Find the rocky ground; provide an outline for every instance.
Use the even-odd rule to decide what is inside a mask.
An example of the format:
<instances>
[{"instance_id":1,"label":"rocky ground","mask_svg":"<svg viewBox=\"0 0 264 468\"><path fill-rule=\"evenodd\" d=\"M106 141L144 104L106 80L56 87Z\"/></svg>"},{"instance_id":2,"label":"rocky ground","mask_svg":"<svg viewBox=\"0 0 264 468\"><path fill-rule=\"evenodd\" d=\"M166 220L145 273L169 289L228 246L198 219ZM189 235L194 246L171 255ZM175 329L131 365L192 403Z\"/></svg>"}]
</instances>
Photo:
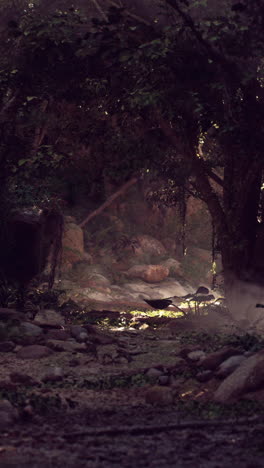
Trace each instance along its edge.
<instances>
[{"instance_id":1,"label":"rocky ground","mask_svg":"<svg viewBox=\"0 0 264 468\"><path fill-rule=\"evenodd\" d=\"M199 316L189 315L185 318L178 318L176 312L132 311L133 307L105 304L88 311L66 307L39 311L33 318L8 309L0 309L1 326L0 333L0 467L115 467L149 466L206 467L263 467L264 389L264 342L261 336L247 333L236 324L218 319L222 314L201 310Z\"/></svg>"}]
</instances>

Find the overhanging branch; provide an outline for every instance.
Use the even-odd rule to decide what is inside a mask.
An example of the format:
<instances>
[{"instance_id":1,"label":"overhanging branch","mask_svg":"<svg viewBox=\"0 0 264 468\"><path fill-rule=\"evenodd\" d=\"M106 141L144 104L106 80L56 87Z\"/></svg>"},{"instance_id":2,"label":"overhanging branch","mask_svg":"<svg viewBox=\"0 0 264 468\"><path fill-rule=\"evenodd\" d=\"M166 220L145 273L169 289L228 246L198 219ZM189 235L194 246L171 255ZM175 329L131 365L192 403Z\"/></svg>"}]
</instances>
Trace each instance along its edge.
<instances>
[{"instance_id":1,"label":"overhanging branch","mask_svg":"<svg viewBox=\"0 0 264 468\"><path fill-rule=\"evenodd\" d=\"M219 232L228 234L228 228L225 215L217 195L211 186L209 182L207 173L205 169L205 165L202 159L197 157L195 149L186 146L182 140L178 137L168 121L166 121L159 113L157 117L160 127L164 134L173 145L181 148L185 147L183 152L188 160L190 161L196 181L195 185L202 196L207 205L211 215Z\"/></svg>"},{"instance_id":2,"label":"overhanging branch","mask_svg":"<svg viewBox=\"0 0 264 468\"><path fill-rule=\"evenodd\" d=\"M182 10L177 1L178 0L164 0L167 4L173 8L183 20L186 26L189 27L193 34L197 40L203 47L208 53L208 57L221 65L224 69L226 71L230 72L230 67L232 64L231 70L233 74L234 70L234 64L232 63L225 57L221 54L209 43L205 40L202 34L199 30L191 16Z\"/></svg>"}]
</instances>

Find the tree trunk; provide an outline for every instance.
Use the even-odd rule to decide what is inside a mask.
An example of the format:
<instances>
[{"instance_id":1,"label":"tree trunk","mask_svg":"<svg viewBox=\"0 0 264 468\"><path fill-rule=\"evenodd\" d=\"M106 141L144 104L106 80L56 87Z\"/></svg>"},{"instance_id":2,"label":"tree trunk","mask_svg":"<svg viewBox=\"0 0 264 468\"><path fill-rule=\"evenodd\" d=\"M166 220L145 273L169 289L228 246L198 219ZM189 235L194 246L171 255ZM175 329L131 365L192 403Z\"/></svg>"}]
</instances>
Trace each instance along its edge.
<instances>
[{"instance_id":1,"label":"tree trunk","mask_svg":"<svg viewBox=\"0 0 264 468\"><path fill-rule=\"evenodd\" d=\"M261 273L255 264L255 250L258 224L257 220L261 181L261 172L254 179L250 187L247 187L247 197L243 200L243 195L239 195L240 189L237 193L237 197L233 200L231 210L229 205L225 210L228 222L229 230L229 235L220 239L225 285L225 294L227 301L228 308L235 319L240 320L245 320L252 324L257 317L258 311L255 306L259 302L263 302L264 295L262 292L263 286L261 286ZM243 182L247 183L246 177Z\"/></svg>"}]
</instances>

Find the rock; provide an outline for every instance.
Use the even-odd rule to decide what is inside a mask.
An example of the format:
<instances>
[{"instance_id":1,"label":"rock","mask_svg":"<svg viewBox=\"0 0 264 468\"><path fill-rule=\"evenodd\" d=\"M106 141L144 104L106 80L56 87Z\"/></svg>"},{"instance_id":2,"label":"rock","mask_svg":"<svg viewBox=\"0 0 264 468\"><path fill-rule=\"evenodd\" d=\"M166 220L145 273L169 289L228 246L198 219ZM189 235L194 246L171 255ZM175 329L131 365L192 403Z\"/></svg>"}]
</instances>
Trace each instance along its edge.
<instances>
[{"instance_id":1,"label":"rock","mask_svg":"<svg viewBox=\"0 0 264 468\"><path fill-rule=\"evenodd\" d=\"M168 385L170 381L170 379L168 375L161 375L158 379L158 384L161 385Z\"/></svg>"},{"instance_id":2,"label":"rock","mask_svg":"<svg viewBox=\"0 0 264 468\"><path fill-rule=\"evenodd\" d=\"M208 355L203 359L200 362L201 366L205 369L210 370L214 370L225 360L232 356L239 355L243 354L242 353L242 352L236 348L229 346L225 346L225 347L215 352Z\"/></svg>"},{"instance_id":3,"label":"rock","mask_svg":"<svg viewBox=\"0 0 264 468\"><path fill-rule=\"evenodd\" d=\"M127 276L131 278L140 278L149 283L155 283L163 281L168 275L169 273L169 269L161 265L148 265L144 264L146 265L135 265L129 269L126 273Z\"/></svg>"},{"instance_id":4,"label":"rock","mask_svg":"<svg viewBox=\"0 0 264 468\"><path fill-rule=\"evenodd\" d=\"M17 410L11 405L11 403L7 400L4 399L0 401L0 428L3 430L13 424L18 418L18 414Z\"/></svg>"},{"instance_id":5,"label":"rock","mask_svg":"<svg viewBox=\"0 0 264 468\"><path fill-rule=\"evenodd\" d=\"M229 375L243 362L248 358L243 355L239 355L235 356L232 356L220 364L219 368L215 374L216 376L221 378L225 378Z\"/></svg>"},{"instance_id":6,"label":"rock","mask_svg":"<svg viewBox=\"0 0 264 468\"><path fill-rule=\"evenodd\" d=\"M38 359L50 356L53 352L49 347L40 345L31 345L26 347L22 347L17 353L17 357L21 359Z\"/></svg>"},{"instance_id":7,"label":"rock","mask_svg":"<svg viewBox=\"0 0 264 468\"><path fill-rule=\"evenodd\" d=\"M39 326L29 322L22 322L20 326L21 333L24 335L35 337L40 336L43 332L42 328L39 327Z\"/></svg>"},{"instance_id":8,"label":"rock","mask_svg":"<svg viewBox=\"0 0 264 468\"><path fill-rule=\"evenodd\" d=\"M168 387L156 385L148 389L145 394L145 399L146 403L156 406L164 406L171 405L173 402L173 396L172 389Z\"/></svg>"},{"instance_id":9,"label":"rock","mask_svg":"<svg viewBox=\"0 0 264 468\"><path fill-rule=\"evenodd\" d=\"M5 411L1 411L0 409L0 429L4 431L6 428L12 425L13 425L14 421L15 418L14 418L13 414Z\"/></svg>"},{"instance_id":10,"label":"rock","mask_svg":"<svg viewBox=\"0 0 264 468\"><path fill-rule=\"evenodd\" d=\"M55 382L63 380L64 374L63 369L59 367L54 367L43 376L42 380L44 383L49 382Z\"/></svg>"},{"instance_id":11,"label":"rock","mask_svg":"<svg viewBox=\"0 0 264 468\"><path fill-rule=\"evenodd\" d=\"M96 344L102 345L106 345L116 343L118 343L118 340L114 337L110 335L109 335L105 332L101 331L97 326L89 324L84 324L83 326L85 329L89 337L89 340Z\"/></svg>"},{"instance_id":12,"label":"rock","mask_svg":"<svg viewBox=\"0 0 264 468\"><path fill-rule=\"evenodd\" d=\"M2 341L4 342L0 342L0 352L12 352L15 348L16 344L11 341Z\"/></svg>"},{"instance_id":13,"label":"rock","mask_svg":"<svg viewBox=\"0 0 264 468\"><path fill-rule=\"evenodd\" d=\"M25 386L38 386L40 383L36 380L30 376L26 374L16 372L12 372L9 376L11 382L21 384Z\"/></svg>"},{"instance_id":14,"label":"rock","mask_svg":"<svg viewBox=\"0 0 264 468\"><path fill-rule=\"evenodd\" d=\"M74 337L76 340L85 341L86 338L88 338L88 334L85 328L81 326L77 325L73 325L70 327L70 331L73 338ZM80 335L86 336L85 337L85 339L81 340L80 339Z\"/></svg>"},{"instance_id":15,"label":"rock","mask_svg":"<svg viewBox=\"0 0 264 468\"><path fill-rule=\"evenodd\" d=\"M72 352L70 353L79 352L84 352L88 349L87 348L85 343L77 343L74 339L74 341L67 340L69 341L51 340L46 341L46 345L50 348L55 351L62 352Z\"/></svg>"},{"instance_id":16,"label":"rock","mask_svg":"<svg viewBox=\"0 0 264 468\"><path fill-rule=\"evenodd\" d=\"M21 313L14 309L12 309L0 307L0 320L6 321L11 320L22 320L25 318L24 314Z\"/></svg>"},{"instance_id":17,"label":"rock","mask_svg":"<svg viewBox=\"0 0 264 468\"><path fill-rule=\"evenodd\" d=\"M134 238L133 238L131 242L133 243L134 249L133 247L133 252L136 257L157 256L161 256L165 254L166 254L166 250L162 243L158 240L150 236L146 235L139 235Z\"/></svg>"},{"instance_id":18,"label":"rock","mask_svg":"<svg viewBox=\"0 0 264 468\"><path fill-rule=\"evenodd\" d=\"M65 321L63 317L59 313L54 310L50 309L51 310L47 309L46 310L42 310L37 313L34 320L35 324L38 324L43 327L59 328L64 325L65 325Z\"/></svg>"},{"instance_id":19,"label":"rock","mask_svg":"<svg viewBox=\"0 0 264 468\"><path fill-rule=\"evenodd\" d=\"M111 281L107 278L104 276L100 274L94 273L87 278L87 277L83 279L77 280L81 287L99 288L103 288L107 290L110 285L111 285Z\"/></svg>"},{"instance_id":20,"label":"rock","mask_svg":"<svg viewBox=\"0 0 264 468\"><path fill-rule=\"evenodd\" d=\"M27 420L32 419L32 418L34 415L34 409L32 405L28 404L26 405L25 405L21 413L21 416L23 420Z\"/></svg>"},{"instance_id":21,"label":"rock","mask_svg":"<svg viewBox=\"0 0 264 468\"><path fill-rule=\"evenodd\" d=\"M212 255L210 250L200 248L196 247L192 247L191 250L192 255L196 258L203 262L210 263L211 261Z\"/></svg>"},{"instance_id":22,"label":"rock","mask_svg":"<svg viewBox=\"0 0 264 468\"><path fill-rule=\"evenodd\" d=\"M64 220L65 224L73 223L76 224L76 219L75 217L70 215L66 215L65 217L64 215Z\"/></svg>"},{"instance_id":23,"label":"rock","mask_svg":"<svg viewBox=\"0 0 264 468\"><path fill-rule=\"evenodd\" d=\"M195 350L197 351L192 351L187 354L187 358L188 358L193 361L198 361L203 358L205 358L206 355L204 351L200 350Z\"/></svg>"},{"instance_id":24,"label":"rock","mask_svg":"<svg viewBox=\"0 0 264 468\"><path fill-rule=\"evenodd\" d=\"M51 329L53 330L48 330L47 334L45 335L45 339L48 340L58 340L65 341L71 337L70 333L64 330L60 329Z\"/></svg>"},{"instance_id":25,"label":"rock","mask_svg":"<svg viewBox=\"0 0 264 468\"><path fill-rule=\"evenodd\" d=\"M91 265L88 263L83 261L74 265L73 269L70 275L73 280L79 285L84 288L95 287L93 288L100 287L107 288L111 283L109 279L104 275L104 268L100 266L96 265Z\"/></svg>"},{"instance_id":26,"label":"rock","mask_svg":"<svg viewBox=\"0 0 264 468\"><path fill-rule=\"evenodd\" d=\"M169 269L169 275L172 276L182 275L181 263L177 260L173 258L168 258L168 259L160 263L163 266Z\"/></svg>"},{"instance_id":27,"label":"rock","mask_svg":"<svg viewBox=\"0 0 264 468\"><path fill-rule=\"evenodd\" d=\"M150 378L152 379L156 379L164 374L164 372L163 371L156 368L150 368L146 371L145 375Z\"/></svg>"},{"instance_id":28,"label":"rock","mask_svg":"<svg viewBox=\"0 0 264 468\"><path fill-rule=\"evenodd\" d=\"M78 338L77 339L78 342L84 342L88 339L88 335L87 332L81 332Z\"/></svg>"},{"instance_id":29,"label":"rock","mask_svg":"<svg viewBox=\"0 0 264 468\"><path fill-rule=\"evenodd\" d=\"M230 402L244 395L243 394L257 390L264 385L264 352L262 349L261 351L252 356L248 358L240 364L238 368L222 382L216 391L214 395L214 400L221 403Z\"/></svg>"},{"instance_id":30,"label":"rock","mask_svg":"<svg viewBox=\"0 0 264 468\"><path fill-rule=\"evenodd\" d=\"M62 241L62 269L64 270L64 265L71 265L75 263L83 260L84 250L84 237L82 228L72 222L68 222L70 223L65 223L63 236Z\"/></svg>"},{"instance_id":31,"label":"rock","mask_svg":"<svg viewBox=\"0 0 264 468\"><path fill-rule=\"evenodd\" d=\"M85 300L90 299L95 301L108 302L112 302L113 300L111 294L99 292L100 291L95 291L88 288L82 288L82 291L81 291L83 298L87 299ZM77 291L75 291L75 297ZM110 288L109 291L110 293Z\"/></svg>"},{"instance_id":32,"label":"rock","mask_svg":"<svg viewBox=\"0 0 264 468\"><path fill-rule=\"evenodd\" d=\"M151 286L143 281L141 280L137 280L132 282L127 282L124 284L125 290L130 292L137 293L143 293L144 295L144 297L148 294L152 292Z\"/></svg>"},{"instance_id":33,"label":"rock","mask_svg":"<svg viewBox=\"0 0 264 468\"><path fill-rule=\"evenodd\" d=\"M177 353L178 356L183 359L187 359L188 354L198 351L199 352L202 350L197 349L198 345L190 345L186 347L180 349Z\"/></svg>"},{"instance_id":34,"label":"rock","mask_svg":"<svg viewBox=\"0 0 264 468\"><path fill-rule=\"evenodd\" d=\"M214 375L212 371L210 370L203 370L205 371L198 372L196 376L196 379L200 382L206 382L211 379Z\"/></svg>"}]
</instances>

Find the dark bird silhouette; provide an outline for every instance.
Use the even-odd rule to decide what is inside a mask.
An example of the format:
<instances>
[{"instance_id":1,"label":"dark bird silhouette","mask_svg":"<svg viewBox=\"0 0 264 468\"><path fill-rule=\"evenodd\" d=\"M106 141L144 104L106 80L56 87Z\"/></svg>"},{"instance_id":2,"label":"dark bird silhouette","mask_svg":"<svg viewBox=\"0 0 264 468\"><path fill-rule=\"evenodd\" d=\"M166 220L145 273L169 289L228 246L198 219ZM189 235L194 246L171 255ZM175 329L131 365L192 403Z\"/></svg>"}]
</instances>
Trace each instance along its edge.
<instances>
[{"instance_id":1,"label":"dark bird silhouette","mask_svg":"<svg viewBox=\"0 0 264 468\"><path fill-rule=\"evenodd\" d=\"M262 304L258 303L258 305L257 303L255 307L258 308L264 308L264 304Z\"/></svg>"},{"instance_id":2,"label":"dark bird silhouette","mask_svg":"<svg viewBox=\"0 0 264 468\"><path fill-rule=\"evenodd\" d=\"M168 299L158 299L150 300L144 299L144 303L145 302L152 307L156 309L166 309L167 307L173 303L171 299L167 298Z\"/></svg>"},{"instance_id":3,"label":"dark bird silhouette","mask_svg":"<svg viewBox=\"0 0 264 468\"><path fill-rule=\"evenodd\" d=\"M205 295L209 294L209 289L205 287L201 286L200 286L194 294L193 296L201 295Z\"/></svg>"},{"instance_id":4,"label":"dark bird silhouette","mask_svg":"<svg viewBox=\"0 0 264 468\"><path fill-rule=\"evenodd\" d=\"M209 302L214 299L214 295L209 295L209 289L205 287L201 286L202 287L199 287L195 293L191 294L190 293L184 296L173 296L168 298L160 299L155 299L151 300L145 299L144 300L147 304L156 309L165 309L170 305L175 305L175 303L195 301L196 302Z\"/></svg>"}]
</instances>

